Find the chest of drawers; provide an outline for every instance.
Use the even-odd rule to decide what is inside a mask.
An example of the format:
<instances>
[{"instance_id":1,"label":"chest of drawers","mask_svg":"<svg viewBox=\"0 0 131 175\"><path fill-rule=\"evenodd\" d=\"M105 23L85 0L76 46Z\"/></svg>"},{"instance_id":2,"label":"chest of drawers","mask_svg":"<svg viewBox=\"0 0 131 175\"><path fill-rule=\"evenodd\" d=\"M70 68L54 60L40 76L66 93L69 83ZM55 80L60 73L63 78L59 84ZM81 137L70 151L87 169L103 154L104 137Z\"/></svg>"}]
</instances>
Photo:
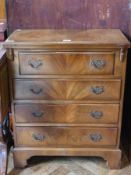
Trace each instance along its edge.
<instances>
[{"instance_id":1,"label":"chest of drawers","mask_svg":"<svg viewBox=\"0 0 131 175\"><path fill-rule=\"evenodd\" d=\"M19 30L13 33L3 45L7 48L8 62L8 66L10 70L10 87L12 106L12 111L14 118L14 138L15 142L14 153L14 161L16 167L24 167L30 157L35 156L100 156L107 160L110 168L118 168L120 165L121 155L121 151L119 146L121 129L122 113L126 64L127 47L129 47L129 43L124 36L119 30L89 30L85 31L75 30Z\"/></svg>"}]
</instances>

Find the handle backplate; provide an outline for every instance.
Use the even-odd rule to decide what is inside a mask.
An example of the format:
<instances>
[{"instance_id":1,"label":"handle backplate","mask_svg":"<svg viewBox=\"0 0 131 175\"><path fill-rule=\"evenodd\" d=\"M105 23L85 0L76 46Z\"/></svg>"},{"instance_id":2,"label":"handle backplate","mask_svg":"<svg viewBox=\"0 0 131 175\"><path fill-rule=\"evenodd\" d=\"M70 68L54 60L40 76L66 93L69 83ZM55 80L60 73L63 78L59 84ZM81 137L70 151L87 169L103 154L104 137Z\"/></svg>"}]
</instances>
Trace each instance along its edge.
<instances>
[{"instance_id":1,"label":"handle backplate","mask_svg":"<svg viewBox=\"0 0 131 175\"><path fill-rule=\"evenodd\" d=\"M36 112L32 112L33 117L39 118L43 116L44 116L44 112L38 111L34 111Z\"/></svg>"},{"instance_id":2,"label":"handle backplate","mask_svg":"<svg viewBox=\"0 0 131 175\"><path fill-rule=\"evenodd\" d=\"M94 142L100 142L102 139L102 135L97 133L92 133L94 134L90 134L90 139Z\"/></svg>"},{"instance_id":3,"label":"handle backplate","mask_svg":"<svg viewBox=\"0 0 131 175\"><path fill-rule=\"evenodd\" d=\"M32 134L32 136L33 140L38 141L44 141L45 137L44 135L39 133L37 134L33 133L35 134Z\"/></svg>"},{"instance_id":4,"label":"handle backplate","mask_svg":"<svg viewBox=\"0 0 131 175\"><path fill-rule=\"evenodd\" d=\"M99 69L103 69L106 65L106 61L102 59L95 59L91 61L91 64L94 68Z\"/></svg>"},{"instance_id":5,"label":"handle backplate","mask_svg":"<svg viewBox=\"0 0 131 175\"><path fill-rule=\"evenodd\" d=\"M32 60L34 59L30 60L29 59L28 63L32 68L37 69L43 65L43 62L40 60Z\"/></svg>"},{"instance_id":6,"label":"handle backplate","mask_svg":"<svg viewBox=\"0 0 131 175\"><path fill-rule=\"evenodd\" d=\"M91 91L95 94L98 95L103 93L104 91L104 87L102 86L96 86L94 87L95 86L91 87Z\"/></svg>"},{"instance_id":7,"label":"handle backplate","mask_svg":"<svg viewBox=\"0 0 131 175\"><path fill-rule=\"evenodd\" d=\"M93 111L90 113L91 117L92 117L96 119L98 119L102 118L103 114L103 112L99 111Z\"/></svg>"},{"instance_id":8,"label":"handle backplate","mask_svg":"<svg viewBox=\"0 0 131 175\"><path fill-rule=\"evenodd\" d=\"M35 85L30 87L30 91L34 94L38 95L44 90L42 88Z\"/></svg>"}]
</instances>

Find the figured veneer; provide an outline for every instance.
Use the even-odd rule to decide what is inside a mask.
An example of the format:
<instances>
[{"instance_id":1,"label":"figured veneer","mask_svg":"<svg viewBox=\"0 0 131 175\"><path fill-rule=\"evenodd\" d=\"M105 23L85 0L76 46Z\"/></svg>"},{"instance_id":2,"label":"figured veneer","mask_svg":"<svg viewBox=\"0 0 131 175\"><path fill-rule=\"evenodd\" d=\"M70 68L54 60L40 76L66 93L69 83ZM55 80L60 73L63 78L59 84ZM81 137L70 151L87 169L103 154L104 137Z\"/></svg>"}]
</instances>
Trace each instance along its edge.
<instances>
[{"instance_id":1,"label":"figured veneer","mask_svg":"<svg viewBox=\"0 0 131 175\"><path fill-rule=\"evenodd\" d=\"M99 124L115 124L118 122L119 112L119 104L60 104L41 104L38 103L34 104L15 104L14 109L15 113L15 117L16 123L31 123L56 124L83 124Z\"/></svg>"},{"instance_id":2,"label":"figured veneer","mask_svg":"<svg viewBox=\"0 0 131 175\"><path fill-rule=\"evenodd\" d=\"M114 73L114 71L115 53L111 52L98 52L76 53L78 52L70 53L72 52L67 53L63 52L64 53L43 53L33 52L27 53L21 52L19 53L20 69L20 74L25 75L38 75L47 74L47 75L51 74L55 74L60 75L67 74L71 75L75 74L75 75L79 74L84 75L82 74L103 75L109 75Z\"/></svg>"},{"instance_id":3,"label":"figured veneer","mask_svg":"<svg viewBox=\"0 0 131 175\"><path fill-rule=\"evenodd\" d=\"M14 157L15 167L24 167L27 163L27 159L33 156L100 156L107 160L110 168L119 168L121 161L120 136L121 132L122 114L124 91L124 87L125 77L127 48L129 47L129 43L120 30L94 29L96 30L19 30L13 33L4 44L7 49L8 61L10 72L10 87L12 106L12 111L14 118L14 138L15 142L14 153Z\"/></svg>"},{"instance_id":4,"label":"figured veneer","mask_svg":"<svg viewBox=\"0 0 131 175\"><path fill-rule=\"evenodd\" d=\"M35 147L78 147L82 148L89 147L110 146L115 146L117 141L117 129L115 128L95 128L75 127L16 127L16 146Z\"/></svg>"},{"instance_id":5,"label":"figured veneer","mask_svg":"<svg viewBox=\"0 0 131 175\"><path fill-rule=\"evenodd\" d=\"M14 82L14 99L21 99L26 100L30 99L31 100L110 100L119 100L120 98L120 91L121 81L118 79L114 80L108 79L110 80L98 79L100 80L92 79L83 79L85 80L77 79L49 79L40 79L42 80L36 79L32 79L34 80L28 79L16 79Z\"/></svg>"}]
</instances>

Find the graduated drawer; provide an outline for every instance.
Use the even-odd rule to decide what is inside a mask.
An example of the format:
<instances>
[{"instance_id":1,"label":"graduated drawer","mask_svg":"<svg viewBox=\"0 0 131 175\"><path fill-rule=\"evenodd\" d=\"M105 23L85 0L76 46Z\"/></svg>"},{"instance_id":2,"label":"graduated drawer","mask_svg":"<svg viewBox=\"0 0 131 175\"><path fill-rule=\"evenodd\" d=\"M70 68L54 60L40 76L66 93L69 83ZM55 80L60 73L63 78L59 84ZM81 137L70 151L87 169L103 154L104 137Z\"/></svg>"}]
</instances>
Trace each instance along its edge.
<instances>
[{"instance_id":1,"label":"graduated drawer","mask_svg":"<svg viewBox=\"0 0 131 175\"><path fill-rule=\"evenodd\" d=\"M73 52L67 53L69 52L61 53L53 53L25 52L20 52L18 58L19 56L19 70L20 74L25 75L36 75L49 74L47 75L54 74L60 75L63 74L72 74L91 74L95 75L96 74L100 75L113 74L114 72L115 53L113 52L95 52L79 53Z\"/></svg>"},{"instance_id":2,"label":"graduated drawer","mask_svg":"<svg viewBox=\"0 0 131 175\"><path fill-rule=\"evenodd\" d=\"M15 99L36 100L119 100L120 98L120 86L121 82L118 78L117 80L113 79L108 80L100 79L72 79L21 79L16 79L14 82L14 97Z\"/></svg>"},{"instance_id":3,"label":"graduated drawer","mask_svg":"<svg viewBox=\"0 0 131 175\"><path fill-rule=\"evenodd\" d=\"M44 147L85 147L92 146L90 147L107 146L115 146L117 141L117 128L97 128L69 127L16 127L16 142L17 146L21 146Z\"/></svg>"},{"instance_id":4,"label":"graduated drawer","mask_svg":"<svg viewBox=\"0 0 131 175\"><path fill-rule=\"evenodd\" d=\"M66 104L59 104L55 105L51 104L17 104L14 106L15 114L15 118L16 122L21 123L45 123L56 124L60 123L73 124L85 124L92 123L97 124L99 123L104 124L102 123L109 124L116 123L118 122L119 110L119 105L115 104Z\"/></svg>"}]
</instances>

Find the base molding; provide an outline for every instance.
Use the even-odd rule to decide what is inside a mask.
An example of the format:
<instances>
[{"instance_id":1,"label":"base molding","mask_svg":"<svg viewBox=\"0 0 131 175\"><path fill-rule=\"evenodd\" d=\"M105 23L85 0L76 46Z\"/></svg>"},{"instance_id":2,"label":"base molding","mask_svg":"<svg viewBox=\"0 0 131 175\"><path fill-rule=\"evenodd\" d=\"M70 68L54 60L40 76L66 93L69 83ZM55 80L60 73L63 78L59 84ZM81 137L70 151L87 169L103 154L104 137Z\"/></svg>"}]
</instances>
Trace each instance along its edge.
<instances>
[{"instance_id":1,"label":"base molding","mask_svg":"<svg viewBox=\"0 0 131 175\"><path fill-rule=\"evenodd\" d=\"M27 160L32 157L35 156L85 156L94 156L101 157L106 160L107 160L108 164L108 165L110 168L111 169L119 169L121 165L121 151L120 149L104 148L33 148L24 147L20 148L14 148L14 164L16 168L24 168L27 164Z\"/></svg>"}]
</instances>

